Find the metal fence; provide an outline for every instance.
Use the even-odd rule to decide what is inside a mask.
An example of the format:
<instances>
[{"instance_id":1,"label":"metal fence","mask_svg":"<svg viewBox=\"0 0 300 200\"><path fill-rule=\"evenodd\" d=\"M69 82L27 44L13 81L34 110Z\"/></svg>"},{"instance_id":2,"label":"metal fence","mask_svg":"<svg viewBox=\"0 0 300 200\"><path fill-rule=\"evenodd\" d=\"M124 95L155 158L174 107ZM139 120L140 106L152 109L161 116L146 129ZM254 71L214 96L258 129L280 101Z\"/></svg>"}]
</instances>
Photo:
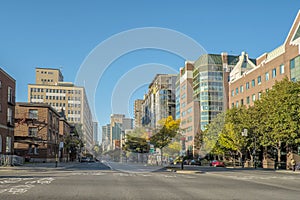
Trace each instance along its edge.
<instances>
[{"instance_id":1,"label":"metal fence","mask_svg":"<svg viewBox=\"0 0 300 200\"><path fill-rule=\"evenodd\" d=\"M13 155L4 155L0 154L0 166L19 166L24 164L24 158L19 156Z\"/></svg>"}]
</instances>

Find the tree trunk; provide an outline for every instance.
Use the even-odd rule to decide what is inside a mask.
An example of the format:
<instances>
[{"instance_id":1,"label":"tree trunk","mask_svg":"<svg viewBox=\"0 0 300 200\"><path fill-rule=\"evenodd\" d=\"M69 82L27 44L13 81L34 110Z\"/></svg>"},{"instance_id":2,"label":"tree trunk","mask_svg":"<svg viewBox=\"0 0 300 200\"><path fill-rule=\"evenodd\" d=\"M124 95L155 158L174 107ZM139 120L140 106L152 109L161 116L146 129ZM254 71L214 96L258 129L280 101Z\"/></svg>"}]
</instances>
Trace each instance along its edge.
<instances>
[{"instance_id":1,"label":"tree trunk","mask_svg":"<svg viewBox=\"0 0 300 200\"><path fill-rule=\"evenodd\" d=\"M280 165L281 159L281 141L279 141L278 144L277 152L278 162Z\"/></svg>"}]
</instances>

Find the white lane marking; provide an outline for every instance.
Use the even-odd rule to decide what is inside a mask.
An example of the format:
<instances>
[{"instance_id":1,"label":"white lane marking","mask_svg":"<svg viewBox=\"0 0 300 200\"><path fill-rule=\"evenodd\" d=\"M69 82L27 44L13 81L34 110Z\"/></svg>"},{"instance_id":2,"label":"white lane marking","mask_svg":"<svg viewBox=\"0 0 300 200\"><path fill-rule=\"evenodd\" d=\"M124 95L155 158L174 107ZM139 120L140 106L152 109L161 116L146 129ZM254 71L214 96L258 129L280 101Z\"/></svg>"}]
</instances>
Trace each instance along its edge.
<instances>
[{"instance_id":1,"label":"white lane marking","mask_svg":"<svg viewBox=\"0 0 300 200\"><path fill-rule=\"evenodd\" d=\"M33 185L16 185L18 186L14 186L11 188L10 189L8 192L14 194L21 194L26 192L33 187L35 186Z\"/></svg>"},{"instance_id":2,"label":"white lane marking","mask_svg":"<svg viewBox=\"0 0 300 200\"><path fill-rule=\"evenodd\" d=\"M38 179L37 183L42 184L49 184L55 179L51 178L44 178L39 180Z\"/></svg>"},{"instance_id":3,"label":"white lane marking","mask_svg":"<svg viewBox=\"0 0 300 200\"><path fill-rule=\"evenodd\" d=\"M88 175L97 176L105 175L105 173L99 172L79 172L75 173L71 173L71 175L75 176L79 176L84 175L84 176Z\"/></svg>"},{"instance_id":4,"label":"white lane marking","mask_svg":"<svg viewBox=\"0 0 300 200\"><path fill-rule=\"evenodd\" d=\"M0 194L5 192L9 189L0 189Z\"/></svg>"},{"instance_id":5,"label":"white lane marking","mask_svg":"<svg viewBox=\"0 0 300 200\"><path fill-rule=\"evenodd\" d=\"M19 178L9 178L9 179L2 181L7 184L8 183L17 183L21 181L23 179Z\"/></svg>"},{"instance_id":6,"label":"white lane marking","mask_svg":"<svg viewBox=\"0 0 300 200\"><path fill-rule=\"evenodd\" d=\"M175 178L176 176L175 175L171 176L173 175L166 175L163 177L168 178Z\"/></svg>"},{"instance_id":7,"label":"white lane marking","mask_svg":"<svg viewBox=\"0 0 300 200\"><path fill-rule=\"evenodd\" d=\"M7 193L15 195L18 194L22 194L26 192L37 185L42 185L49 184L56 179L52 178L9 178L7 179L3 179L0 183L1 185L0 194L3 193ZM21 183L22 181L23 183L23 184Z\"/></svg>"}]
</instances>

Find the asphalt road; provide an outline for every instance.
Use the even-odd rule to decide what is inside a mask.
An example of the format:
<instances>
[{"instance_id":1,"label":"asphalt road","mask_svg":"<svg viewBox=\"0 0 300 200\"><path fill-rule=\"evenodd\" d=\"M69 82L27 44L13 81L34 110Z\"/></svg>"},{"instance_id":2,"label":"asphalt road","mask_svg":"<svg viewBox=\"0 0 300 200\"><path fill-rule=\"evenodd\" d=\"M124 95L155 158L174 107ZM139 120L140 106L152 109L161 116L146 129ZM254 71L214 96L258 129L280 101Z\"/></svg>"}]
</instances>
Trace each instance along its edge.
<instances>
[{"instance_id":1,"label":"asphalt road","mask_svg":"<svg viewBox=\"0 0 300 200\"><path fill-rule=\"evenodd\" d=\"M219 168L201 167L193 168L200 173L191 173L188 171L181 173L169 172L162 170L157 170L154 172L148 172L149 167L140 165L140 169L147 169L147 171L143 170L136 170L138 166L133 166L134 170L128 171L130 165L119 165L115 163L113 168L119 168L116 170L112 169L100 163L78 163L76 165L58 169L52 168L33 168L0 170L0 199L11 200L11 199L34 200L56 199L63 200L78 200L86 199L91 200L130 199L134 200L139 199L236 199L298 199L300 194L299 184L300 182L300 174L283 173L279 173L272 171L250 170L235 170Z\"/></svg>"}]
</instances>

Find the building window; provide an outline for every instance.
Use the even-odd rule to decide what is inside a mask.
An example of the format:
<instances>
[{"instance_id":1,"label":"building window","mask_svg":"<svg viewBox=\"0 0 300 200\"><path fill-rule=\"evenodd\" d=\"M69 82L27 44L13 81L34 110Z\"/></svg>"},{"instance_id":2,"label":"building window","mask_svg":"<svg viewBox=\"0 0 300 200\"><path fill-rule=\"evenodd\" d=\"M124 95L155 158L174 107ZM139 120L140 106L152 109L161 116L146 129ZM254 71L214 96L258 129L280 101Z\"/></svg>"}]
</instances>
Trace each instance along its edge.
<instances>
[{"instance_id":1,"label":"building window","mask_svg":"<svg viewBox=\"0 0 300 200\"><path fill-rule=\"evenodd\" d=\"M251 97L247 96L246 101L247 104L250 104L250 98Z\"/></svg>"},{"instance_id":2,"label":"building window","mask_svg":"<svg viewBox=\"0 0 300 200\"><path fill-rule=\"evenodd\" d=\"M0 79L0 88L2 88L2 81Z\"/></svg>"},{"instance_id":3,"label":"building window","mask_svg":"<svg viewBox=\"0 0 300 200\"><path fill-rule=\"evenodd\" d=\"M261 94L263 93L259 92L258 95L258 100L262 99L261 98Z\"/></svg>"},{"instance_id":4,"label":"building window","mask_svg":"<svg viewBox=\"0 0 300 200\"><path fill-rule=\"evenodd\" d=\"M231 107L234 108L234 103L233 104L232 102Z\"/></svg>"},{"instance_id":5,"label":"building window","mask_svg":"<svg viewBox=\"0 0 300 200\"><path fill-rule=\"evenodd\" d=\"M293 60L290 60L290 69L294 69L295 67L295 59L291 59Z\"/></svg>"},{"instance_id":6,"label":"building window","mask_svg":"<svg viewBox=\"0 0 300 200\"><path fill-rule=\"evenodd\" d=\"M244 104L244 99L241 99L241 106L245 105Z\"/></svg>"},{"instance_id":7,"label":"building window","mask_svg":"<svg viewBox=\"0 0 300 200\"><path fill-rule=\"evenodd\" d=\"M256 99L256 97L254 93L252 96L252 101L254 102Z\"/></svg>"},{"instance_id":8,"label":"building window","mask_svg":"<svg viewBox=\"0 0 300 200\"><path fill-rule=\"evenodd\" d=\"M28 132L28 136L35 137L37 136L38 132L38 128L34 127L29 127Z\"/></svg>"},{"instance_id":9,"label":"building window","mask_svg":"<svg viewBox=\"0 0 300 200\"><path fill-rule=\"evenodd\" d=\"M240 87L240 91L242 94L243 90L243 85L241 85Z\"/></svg>"},{"instance_id":10,"label":"building window","mask_svg":"<svg viewBox=\"0 0 300 200\"><path fill-rule=\"evenodd\" d=\"M184 99L186 96L185 92L181 97L181 99Z\"/></svg>"},{"instance_id":11,"label":"building window","mask_svg":"<svg viewBox=\"0 0 300 200\"><path fill-rule=\"evenodd\" d=\"M269 72L266 72L265 75L265 80L268 81L269 79Z\"/></svg>"},{"instance_id":12,"label":"building window","mask_svg":"<svg viewBox=\"0 0 300 200\"><path fill-rule=\"evenodd\" d=\"M231 96L234 96L234 90L231 91Z\"/></svg>"},{"instance_id":13,"label":"building window","mask_svg":"<svg viewBox=\"0 0 300 200\"><path fill-rule=\"evenodd\" d=\"M34 109L36 110L30 109L29 112L29 118L34 119L38 119L38 110Z\"/></svg>"},{"instance_id":14,"label":"building window","mask_svg":"<svg viewBox=\"0 0 300 200\"><path fill-rule=\"evenodd\" d=\"M236 101L236 107L240 106L239 105L239 101Z\"/></svg>"},{"instance_id":15,"label":"building window","mask_svg":"<svg viewBox=\"0 0 300 200\"><path fill-rule=\"evenodd\" d=\"M272 71L272 78L275 78L276 76L276 69L275 67Z\"/></svg>"},{"instance_id":16,"label":"building window","mask_svg":"<svg viewBox=\"0 0 300 200\"><path fill-rule=\"evenodd\" d=\"M9 103L13 103L13 91L11 87L8 87L8 101Z\"/></svg>"},{"instance_id":17,"label":"building window","mask_svg":"<svg viewBox=\"0 0 300 200\"><path fill-rule=\"evenodd\" d=\"M11 144L12 140L11 137L7 136L6 139L6 153L10 153L11 151Z\"/></svg>"},{"instance_id":18,"label":"building window","mask_svg":"<svg viewBox=\"0 0 300 200\"><path fill-rule=\"evenodd\" d=\"M282 63L280 66L280 74L284 74L284 65Z\"/></svg>"},{"instance_id":19,"label":"building window","mask_svg":"<svg viewBox=\"0 0 300 200\"><path fill-rule=\"evenodd\" d=\"M236 95L238 95L239 90L240 89L236 88Z\"/></svg>"},{"instance_id":20,"label":"building window","mask_svg":"<svg viewBox=\"0 0 300 200\"><path fill-rule=\"evenodd\" d=\"M13 120L12 109L10 108L8 108L7 111L7 121L11 126L13 122Z\"/></svg>"},{"instance_id":21,"label":"building window","mask_svg":"<svg viewBox=\"0 0 300 200\"><path fill-rule=\"evenodd\" d=\"M249 88L249 82L247 82L246 85L246 90L250 89Z\"/></svg>"},{"instance_id":22,"label":"building window","mask_svg":"<svg viewBox=\"0 0 300 200\"><path fill-rule=\"evenodd\" d=\"M261 83L261 76L258 76L257 81L259 86Z\"/></svg>"},{"instance_id":23,"label":"building window","mask_svg":"<svg viewBox=\"0 0 300 200\"><path fill-rule=\"evenodd\" d=\"M255 87L255 82L254 78L251 82L251 86L254 87Z\"/></svg>"}]
</instances>

